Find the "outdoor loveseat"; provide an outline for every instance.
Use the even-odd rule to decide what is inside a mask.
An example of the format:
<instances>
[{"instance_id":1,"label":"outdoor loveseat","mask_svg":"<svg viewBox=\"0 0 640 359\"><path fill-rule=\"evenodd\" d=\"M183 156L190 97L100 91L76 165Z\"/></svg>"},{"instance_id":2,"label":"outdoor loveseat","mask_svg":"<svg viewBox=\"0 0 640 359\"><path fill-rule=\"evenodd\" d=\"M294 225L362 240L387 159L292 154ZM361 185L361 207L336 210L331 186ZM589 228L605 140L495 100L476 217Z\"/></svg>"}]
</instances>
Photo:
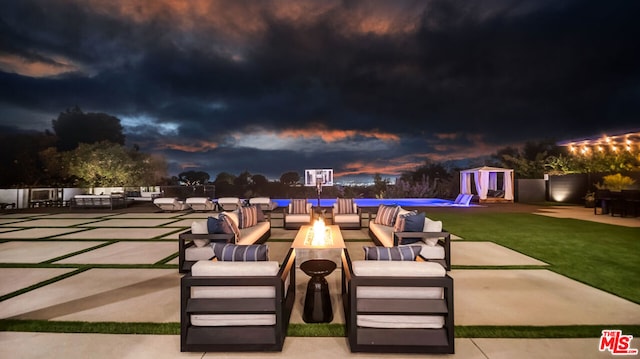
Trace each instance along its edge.
<instances>
[{"instance_id":1,"label":"outdoor loveseat","mask_svg":"<svg viewBox=\"0 0 640 359\"><path fill-rule=\"evenodd\" d=\"M369 235L376 245L387 247L409 244L418 244L422 246L421 256L430 261L440 263L446 270L450 270L451 266L450 243L450 233L442 230L442 221L434 221L425 216L424 213L416 214L424 217L424 223L419 231L408 231L397 225L398 221L404 219L409 214L415 214L399 206L390 206L380 205L375 218L369 222Z\"/></svg>"},{"instance_id":2,"label":"outdoor loveseat","mask_svg":"<svg viewBox=\"0 0 640 359\"><path fill-rule=\"evenodd\" d=\"M343 251L342 260L342 293L348 342L352 352L429 353L454 353L454 311L453 280L439 264L418 259L414 261L360 260L352 262L347 251Z\"/></svg>"},{"instance_id":3,"label":"outdoor loveseat","mask_svg":"<svg viewBox=\"0 0 640 359\"><path fill-rule=\"evenodd\" d=\"M214 257L214 253L210 243L217 242L222 242L239 244L243 245L264 243L271 235L271 228L270 221L266 220L263 216L257 215L254 223L240 223L241 219L241 213L247 211L253 207L249 206L230 212L224 212L224 216L228 217L233 223L231 230L223 234L221 230L214 233L209 233L208 221L218 219L222 213L217 213L210 216L211 219L194 221L190 230L184 232L179 235L179 271L184 273L189 271L192 265L199 260L208 260ZM261 213L256 209L256 213Z\"/></svg>"},{"instance_id":4,"label":"outdoor loveseat","mask_svg":"<svg viewBox=\"0 0 640 359\"><path fill-rule=\"evenodd\" d=\"M290 249L282 264L272 261L244 262L218 261L199 261L193 265L191 273L185 275L181 280L181 352L281 351L286 334L295 298L295 249Z\"/></svg>"}]
</instances>

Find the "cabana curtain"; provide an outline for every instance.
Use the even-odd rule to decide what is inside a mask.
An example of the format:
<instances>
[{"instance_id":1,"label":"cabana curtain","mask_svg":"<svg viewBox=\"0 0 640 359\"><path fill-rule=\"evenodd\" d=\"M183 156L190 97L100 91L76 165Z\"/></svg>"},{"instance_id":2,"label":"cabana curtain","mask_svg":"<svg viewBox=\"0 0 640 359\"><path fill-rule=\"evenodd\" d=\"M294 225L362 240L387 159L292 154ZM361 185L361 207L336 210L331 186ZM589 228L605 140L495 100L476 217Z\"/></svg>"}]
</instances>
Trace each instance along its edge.
<instances>
[{"instance_id":1,"label":"cabana curtain","mask_svg":"<svg viewBox=\"0 0 640 359\"><path fill-rule=\"evenodd\" d=\"M479 197L481 201L487 199L487 194L489 190L500 190L504 191L504 200L513 201L514 197L513 174L513 169L508 169L484 166L482 167L465 170L460 172L460 189L462 194L473 194L472 187L472 179L475 185L475 192ZM503 174L502 188L498 188L498 182L499 174Z\"/></svg>"}]
</instances>

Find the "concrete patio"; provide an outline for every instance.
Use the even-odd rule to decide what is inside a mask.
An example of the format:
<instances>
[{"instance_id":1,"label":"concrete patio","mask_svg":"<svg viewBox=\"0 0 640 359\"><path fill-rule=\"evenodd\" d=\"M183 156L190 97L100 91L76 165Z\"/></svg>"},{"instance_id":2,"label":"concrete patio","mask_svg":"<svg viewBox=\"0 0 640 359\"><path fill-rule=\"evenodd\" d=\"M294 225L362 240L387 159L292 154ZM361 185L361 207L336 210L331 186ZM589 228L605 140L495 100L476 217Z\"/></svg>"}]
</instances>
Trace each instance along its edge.
<instances>
[{"instance_id":1,"label":"concrete patio","mask_svg":"<svg viewBox=\"0 0 640 359\"><path fill-rule=\"evenodd\" d=\"M207 217L208 213L82 212L0 214L0 263L7 264L1 271L0 296L36 285L33 289L4 300L0 308L0 319L35 319L56 321L179 323L179 273L164 264L176 265L177 237L194 219ZM616 325L640 325L640 305L573 280L548 270L545 263L491 242L472 242L453 236L452 265L466 267L449 272L455 281L455 324L462 326L480 325L523 326L599 325L614 330ZM416 355L351 354L345 338L309 338L287 337L282 353L180 353L178 335L134 335L0 332L0 357L25 358L39 357L96 358L166 358L189 357L248 358L351 357L402 358ZM598 338L574 339L508 339L458 338L456 342L456 355L444 355L453 358L609 358L611 353L598 351ZM275 227L268 242L271 259L282 260L297 232ZM362 258L362 246L370 245L366 229L343 231L349 253L355 259ZM344 323L339 296L339 271L329 276L336 323ZM540 215L568 216L574 210L573 218L584 215L584 208L554 207ZM301 323L302 295L298 295L291 323ZM304 293L307 278L301 271L298 275L297 293ZM10 264L50 264L34 268L21 268ZM594 216L605 221L609 216ZM636 218L626 223L640 223ZM515 265L519 269L504 269Z\"/></svg>"}]
</instances>

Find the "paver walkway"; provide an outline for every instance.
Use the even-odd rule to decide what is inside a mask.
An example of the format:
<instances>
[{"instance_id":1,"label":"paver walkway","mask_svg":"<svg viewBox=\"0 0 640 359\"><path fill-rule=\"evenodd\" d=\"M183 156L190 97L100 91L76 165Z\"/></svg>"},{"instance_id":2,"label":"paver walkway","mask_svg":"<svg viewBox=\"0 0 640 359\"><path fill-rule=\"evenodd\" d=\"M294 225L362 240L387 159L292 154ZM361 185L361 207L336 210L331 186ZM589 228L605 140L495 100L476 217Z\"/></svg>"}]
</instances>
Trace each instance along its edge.
<instances>
[{"instance_id":1,"label":"paver walkway","mask_svg":"<svg viewBox=\"0 0 640 359\"><path fill-rule=\"evenodd\" d=\"M179 275L176 269L177 236L194 220L207 218L208 213L116 213L112 212L32 213L0 214L0 264L6 264L0 271L0 295L7 296L0 306L0 319L39 319L56 321L121 322L179 322ZM461 238L452 242L452 264L467 267L449 272L455 281L456 325L544 326L549 325L604 325L640 324L640 305L628 301L549 271L545 263L490 242L466 242ZM55 357L99 357L202 357L204 353L179 353L178 336L70 334L0 332L0 357L45 357L55 353ZM598 338L541 340L521 339L456 339L456 358L611 357L597 350ZM345 338L287 338L283 352L271 354L259 353L230 354L225 357L287 357L370 356L350 354ZM271 259L282 259L295 235L295 231L273 228L269 243ZM348 250L354 260L362 257L362 246L369 245L366 229L344 231ZM339 273L335 272L329 278L335 308L339 308ZM302 296L298 296L291 322L301 323ZM306 276L299 272L297 289L300 294L305 290ZM553 208L540 214L563 216L562 208ZM340 310L335 310L334 323L345 323ZM526 266L526 269L503 269L502 266ZM30 289L18 295L10 295L24 288ZM404 357L395 354L381 357ZM19 265L37 267L22 269ZM209 353L206 357L221 357Z\"/></svg>"}]
</instances>

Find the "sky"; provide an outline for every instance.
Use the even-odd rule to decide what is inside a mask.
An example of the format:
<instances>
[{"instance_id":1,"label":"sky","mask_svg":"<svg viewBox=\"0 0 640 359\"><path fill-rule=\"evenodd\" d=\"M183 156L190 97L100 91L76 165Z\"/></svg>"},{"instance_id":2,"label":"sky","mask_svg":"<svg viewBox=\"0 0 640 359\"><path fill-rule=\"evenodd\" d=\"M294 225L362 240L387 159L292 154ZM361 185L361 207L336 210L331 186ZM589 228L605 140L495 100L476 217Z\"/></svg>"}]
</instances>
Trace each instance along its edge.
<instances>
[{"instance_id":1,"label":"sky","mask_svg":"<svg viewBox=\"0 0 640 359\"><path fill-rule=\"evenodd\" d=\"M521 147L525 142L552 139L560 141L640 129L640 1L489 0L349 1L61 0L0 0L0 131L52 130L51 121L68 108L78 106L85 112L102 112L120 118L128 145L138 145L143 152L163 154L169 163L169 175L191 170L208 172L213 180L219 172L262 174L273 180L292 170L301 174L308 168L333 168L336 182L372 179L375 173L390 179L426 163L471 163L506 147Z\"/></svg>"}]
</instances>

